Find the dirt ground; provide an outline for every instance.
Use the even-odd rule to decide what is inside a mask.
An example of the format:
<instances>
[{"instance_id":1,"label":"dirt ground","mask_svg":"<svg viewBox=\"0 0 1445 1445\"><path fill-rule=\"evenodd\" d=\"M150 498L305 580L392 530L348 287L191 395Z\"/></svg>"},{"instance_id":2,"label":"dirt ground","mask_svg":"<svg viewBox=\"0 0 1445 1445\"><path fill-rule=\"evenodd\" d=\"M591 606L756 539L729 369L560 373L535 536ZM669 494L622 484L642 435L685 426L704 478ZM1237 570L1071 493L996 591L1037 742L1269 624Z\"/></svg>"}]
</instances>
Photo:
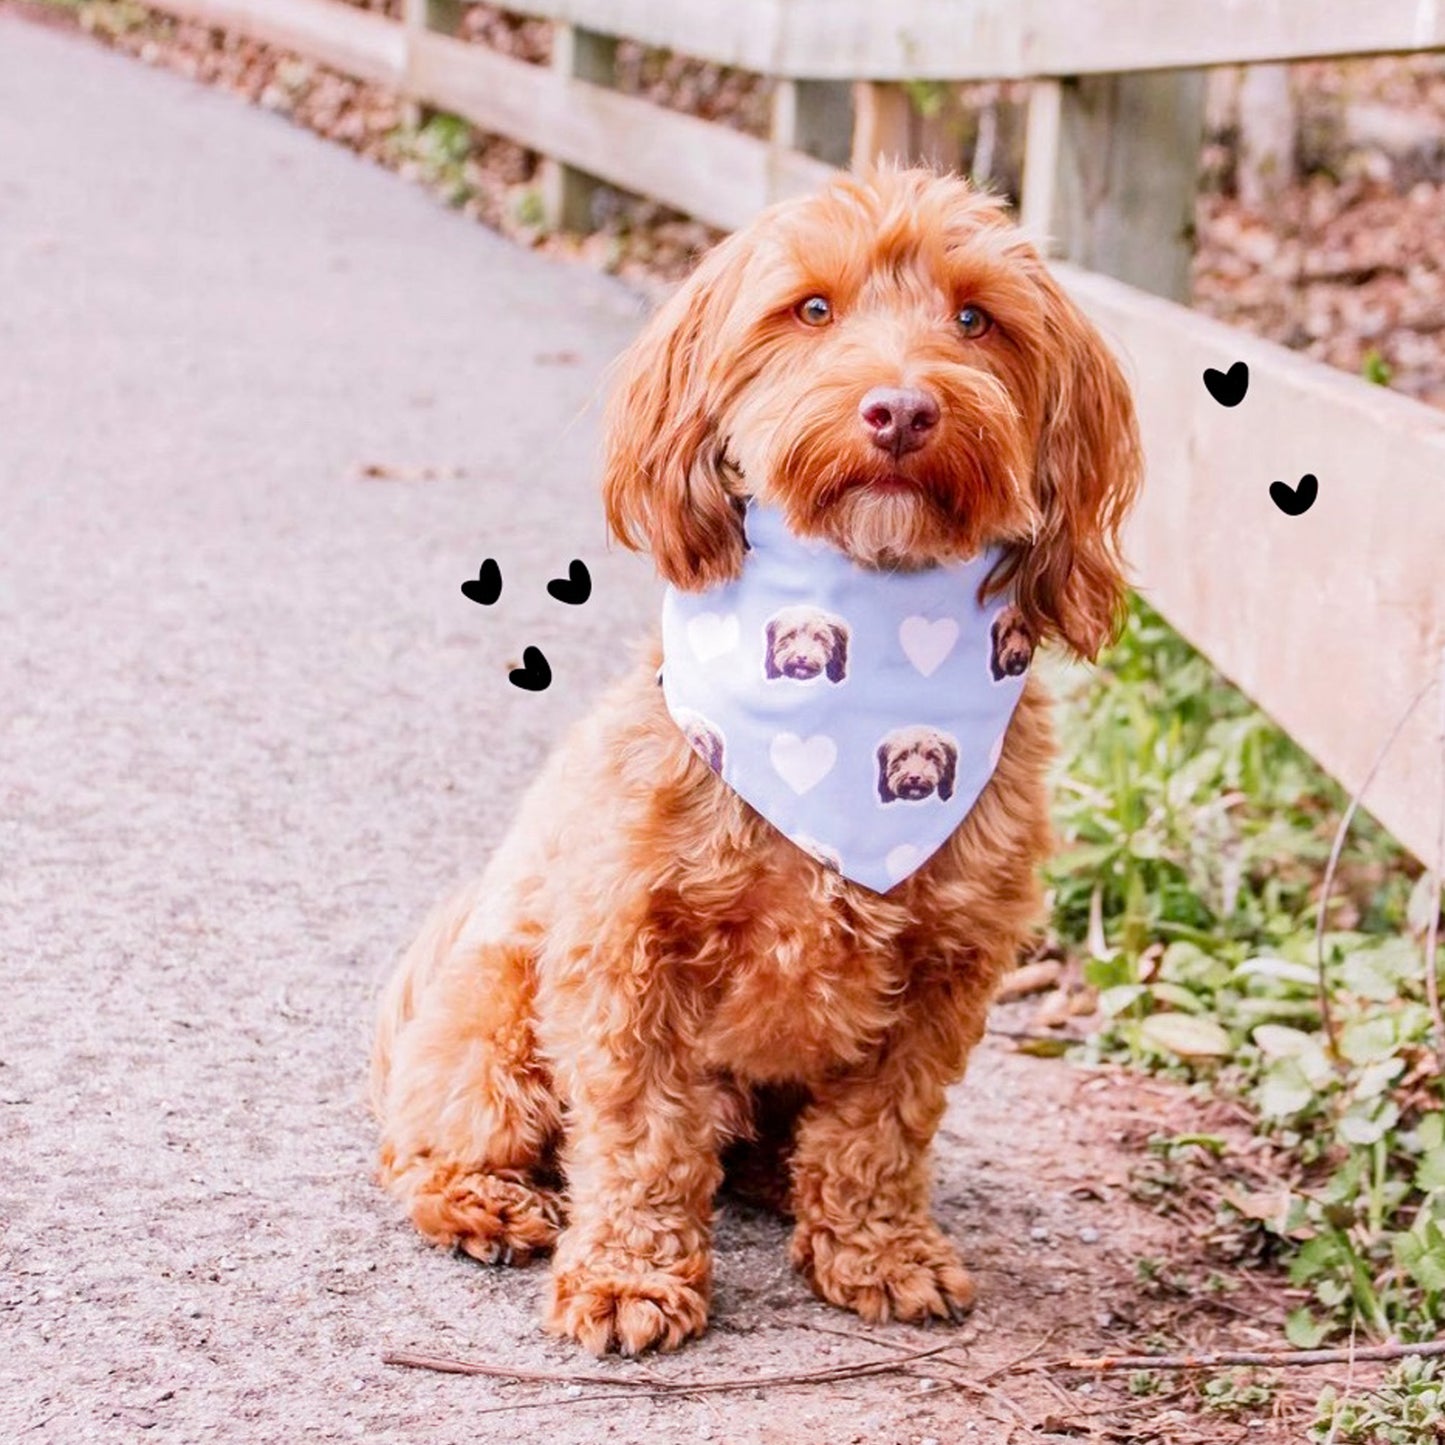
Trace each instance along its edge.
<instances>
[{"instance_id":1,"label":"dirt ground","mask_svg":"<svg viewBox=\"0 0 1445 1445\"><path fill-rule=\"evenodd\" d=\"M374 989L428 905L481 862L549 742L617 667L616 640L644 628L657 596L643 563L605 551L593 480L595 386L642 313L638 298L611 280L512 248L352 155L229 98L0 13L0 479L5 515L0 624L0 1439L48 1441L713 1441L890 1445L1086 1438L1173 1442L1300 1439L1268 1403L1244 1421L1200 1412L1187 1386L1133 1398L1122 1384L1003 1370L1017 1360L1165 1345L1275 1342L1281 1306L1250 1281L1216 1309L1202 1283L1212 1266L1188 1233L1135 1198L1146 1138L1189 1114L1176 1089L1021 1054L994 1036L951 1101L937 1156L937 1211L978 1275L982 1303L971 1322L947 1329L871 1328L814 1301L787 1267L781 1222L723 1207L712 1332L674 1358L595 1364L537 1330L542 1269L497 1273L424 1247L373 1184L362 1082ZM384 1351L408 1348L525 1369L665 1380L760 1377L940 1347L948 1350L888 1376L669 1399L430 1373L382 1364ZM543 589L577 555L593 568L594 601L560 618ZM485 554L502 562L504 603L484 616L457 591ZM504 682L527 642L545 646L558 681L526 696ZM1161 1260L1200 1288L1144 1289Z\"/></svg>"}]
</instances>

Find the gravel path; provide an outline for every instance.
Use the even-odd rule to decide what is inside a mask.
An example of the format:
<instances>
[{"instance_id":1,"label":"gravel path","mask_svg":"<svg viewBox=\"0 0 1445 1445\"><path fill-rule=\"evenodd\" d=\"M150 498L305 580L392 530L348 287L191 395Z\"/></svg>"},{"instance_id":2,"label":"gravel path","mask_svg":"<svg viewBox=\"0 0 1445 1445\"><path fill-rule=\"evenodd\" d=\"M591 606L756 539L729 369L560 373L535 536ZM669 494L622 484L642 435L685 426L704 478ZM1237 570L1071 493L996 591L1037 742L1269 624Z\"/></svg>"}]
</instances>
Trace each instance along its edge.
<instances>
[{"instance_id":1,"label":"gravel path","mask_svg":"<svg viewBox=\"0 0 1445 1445\"><path fill-rule=\"evenodd\" d=\"M0 14L0 625L0 1439L71 1441L807 1441L1003 1440L997 1400L897 1379L666 1402L570 1403L556 1389L402 1371L379 1363L384 1347L441 1349L539 1369L599 1368L536 1331L541 1270L495 1274L424 1248L370 1181L371 1134L360 1092L374 988L426 907L480 862L550 740L619 665L619 640L640 630L656 601L648 567L605 550L595 488L593 391L641 313L636 298L604 277L543 262L440 209L421 192L275 119L62 34ZM1157 1224L1128 1205L1109 1135L1109 1084L989 1047L954 1102L939 1157L939 1210L978 1269L985 1303L956 1335L865 1327L814 1302L785 1266L783 1226L748 1214L723 1216L715 1328L704 1342L651 1367L670 1377L808 1368L951 1339L977 1372L1034 1347L1051 1324L1088 1347ZM561 608L543 590L574 555L589 560L596 590L585 609ZM527 643L544 647L557 679L545 694L521 694L505 678ZM463 600L457 586L487 554L500 560L506 589L493 610ZM1052 1400L1016 1395L1037 1416Z\"/></svg>"}]
</instances>

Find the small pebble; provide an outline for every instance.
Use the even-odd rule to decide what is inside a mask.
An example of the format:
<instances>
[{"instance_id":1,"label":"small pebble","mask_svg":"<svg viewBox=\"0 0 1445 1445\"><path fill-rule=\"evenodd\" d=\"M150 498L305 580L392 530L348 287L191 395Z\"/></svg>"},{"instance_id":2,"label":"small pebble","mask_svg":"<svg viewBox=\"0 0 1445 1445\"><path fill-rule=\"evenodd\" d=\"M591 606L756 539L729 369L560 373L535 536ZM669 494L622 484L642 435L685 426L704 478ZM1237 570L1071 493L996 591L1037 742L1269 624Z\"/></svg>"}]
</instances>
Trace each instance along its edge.
<instances>
[{"instance_id":1,"label":"small pebble","mask_svg":"<svg viewBox=\"0 0 1445 1445\"><path fill-rule=\"evenodd\" d=\"M1092 1226L1085 1226L1079 1230L1078 1236L1082 1243L1091 1245L1097 1243L1100 1237L1099 1231Z\"/></svg>"},{"instance_id":2,"label":"small pebble","mask_svg":"<svg viewBox=\"0 0 1445 1445\"><path fill-rule=\"evenodd\" d=\"M921 1391L932 1391L939 1388L939 1382L935 1379L926 1377L921 1380L920 1387Z\"/></svg>"},{"instance_id":3,"label":"small pebble","mask_svg":"<svg viewBox=\"0 0 1445 1445\"><path fill-rule=\"evenodd\" d=\"M579 1384L574 1383L566 1386L563 1392L568 1398L578 1398L583 1392L583 1386Z\"/></svg>"},{"instance_id":4,"label":"small pebble","mask_svg":"<svg viewBox=\"0 0 1445 1445\"><path fill-rule=\"evenodd\" d=\"M1039 1242L1046 1241L1049 1237L1049 1232L1045 1226L1033 1226L1030 1231L1030 1237L1032 1241Z\"/></svg>"}]
</instances>

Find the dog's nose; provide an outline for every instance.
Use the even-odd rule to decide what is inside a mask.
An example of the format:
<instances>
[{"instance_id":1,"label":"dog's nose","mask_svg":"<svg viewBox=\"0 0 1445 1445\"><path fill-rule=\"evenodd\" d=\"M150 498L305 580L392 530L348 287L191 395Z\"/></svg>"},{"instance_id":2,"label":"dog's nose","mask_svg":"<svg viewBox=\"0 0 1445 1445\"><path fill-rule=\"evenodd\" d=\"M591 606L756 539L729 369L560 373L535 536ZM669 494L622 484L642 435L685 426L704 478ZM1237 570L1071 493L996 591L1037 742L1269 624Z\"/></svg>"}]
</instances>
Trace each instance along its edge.
<instances>
[{"instance_id":1,"label":"dog's nose","mask_svg":"<svg viewBox=\"0 0 1445 1445\"><path fill-rule=\"evenodd\" d=\"M872 443L897 457L923 447L941 418L939 404L933 396L921 389L876 387L869 391L860 402L859 414Z\"/></svg>"}]
</instances>

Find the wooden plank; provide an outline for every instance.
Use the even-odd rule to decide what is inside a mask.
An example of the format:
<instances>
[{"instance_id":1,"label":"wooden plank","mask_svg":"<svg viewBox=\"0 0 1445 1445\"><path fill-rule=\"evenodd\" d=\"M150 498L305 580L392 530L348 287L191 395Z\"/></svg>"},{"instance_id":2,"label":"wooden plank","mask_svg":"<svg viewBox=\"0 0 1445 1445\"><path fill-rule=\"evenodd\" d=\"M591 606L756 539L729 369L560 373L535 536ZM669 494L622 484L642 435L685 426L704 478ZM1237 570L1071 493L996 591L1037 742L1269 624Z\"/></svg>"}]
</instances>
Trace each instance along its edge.
<instances>
[{"instance_id":1,"label":"wooden plank","mask_svg":"<svg viewBox=\"0 0 1445 1445\"><path fill-rule=\"evenodd\" d=\"M911 156L911 130L912 110L908 96L902 86L859 81L854 86L854 129L851 160L852 168L861 172L877 162L907 162Z\"/></svg>"},{"instance_id":2,"label":"wooden plank","mask_svg":"<svg viewBox=\"0 0 1445 1445\"><path fill-rule=\"evenodd\" d=\"M653 197L717 226L730 229L747 223L771 198L809 190L834 173L828 165L793 151L777 151L765 141L584 81L573 79L446 37L423 33L414 40L409 84L420 99L623 188Z\"/></svg>"},{"instance_id":3,"label":"wooden plank","mask_svg":"<svg viewBox=\"0 0 1445 1445\"><path fill-rule=\"evenodd\" d=\"M732 0L726 5L681 5L668 0L508 0L512 9L775 76L816 80L1001 79L1127 72L1327 56L1445 49L1445 4L1430 0L1171 0L1077 0L1064 11L1055 0L833 0ZM370 80L385 81L398 74L402 43L394 23L336 0L155 0L155 8L222 27L241 29Z\"/></svg>"},{"instance_id":4,"label":"wooden plank","mask_svg":"<svg viewBox=\"0 0 1445 1445\"><path fill-rule=\"evenodd\" d=\"M400 86L405 72L406 38L402 24L336 0L146 0L157 10L222 29L230 29L298 53L357 78L391 86Z\"/></svg>"},{"instance_id":5,"label":"wooden plank","mask_svg":"<svg viewBox=\"0 0 1445 1445\"><path fill-rule=\"evenodd\" d=\"M1002 79L1203 67L1220 64L1445 48L1445 7L1436 0L1069 0L888 0L731 0L726 4L684 4L674 0L523 0L512 7L721 63L785 77L823 79Z\"/></svg>"},{"instance_id":6,"label":"wooden plank","mask_svg":"<svg viewBox=\"0 0 1445 1445\"><path fill-rule=\"evenodd\" d=\"M1121 279L1152 293L1180 300L1188 299L1193 242L1193 223L1204 115L1204 75L1201 70L1080 77L1061 82L1039 82L1037 126L1042 155L1029 159L1025 193L1027 223L1050 239L1052 253L1088 269ZM1041 172L1051 156L1056 173L1051 186Z\"/></svg>"},{"instance_id":7,"label":"wooden plank","mask_svg":"<svg viewBox=\"0 0 1445 1445\"><path fill-rule=\"evenodd\" d=\"M1123 352L1139 400L1149 477L1126 541L1144 596L1351 791L1362 782L1370 762L1422 684L1434 674L1445 639L1445 414L1100 276L1060 267L1066 285ZM1405 728L1366 798L1366 807L1416 855L1432 860L1438 823L1436 705L1427 700ZM1228 410L1213 401L1200 380L1205 367L1226 369L1240 359L1251 368L1248 395ZM1302 517L1281 513L1268 494L1272 480L1296 485L1307 472L1318 476L1319 498Z\"/></svg>"},{"instance_id":8,"label":"wooden plank","mask_svg":"<svg viewBox=\"0 0 1445 1445\"><path fill-rule=\"evenodd\" d=\"M463 0L403 0L403 22L409 28L415 30L432 30L447 34L455 34L459 30L464 8Z\"/></svg>"},{"instance_id":9,"label":"wooden plank","mask_svg":"<svg viewBox=\"0 0 1445 1445\"><path fill-rule=\"evenodd\" d=\"M770 138L776 147L800 152L833 165L845 166L849 163L855 127L853 85L842 82L821 82L780 79L774 86Z\"/></svg>"},{"instance_id":10,"label":"wooden plank","mask_svg":"<svg viewBox=\"0 0 1445 1445\"><path fill-rule=\"evenodd\" d=\"M1034 81L1030 87L1027 108L1024 159L1019 210L1020 222L1041 249L1050 252L1054 249L1051 227L1059 207L1058 189L1063 109L1063 81L1046 78Z\"/></svg>"},{"instance_id":11,"label":"wooden plank","mask_svg":"<svg viewBox=\"0 0 1445 1445\"><path fill-rule=\"evenodd\" d=\"M544 211L549 228L583 232L594 230L597 224L593 209L600 185L595 177L555 159L546 158L541 166L541 186ZM617 39L559 23L553 31L552 70L563 79L576 78L604 86L610 85L614 79Z\"/></svg>"}]
</instances>

